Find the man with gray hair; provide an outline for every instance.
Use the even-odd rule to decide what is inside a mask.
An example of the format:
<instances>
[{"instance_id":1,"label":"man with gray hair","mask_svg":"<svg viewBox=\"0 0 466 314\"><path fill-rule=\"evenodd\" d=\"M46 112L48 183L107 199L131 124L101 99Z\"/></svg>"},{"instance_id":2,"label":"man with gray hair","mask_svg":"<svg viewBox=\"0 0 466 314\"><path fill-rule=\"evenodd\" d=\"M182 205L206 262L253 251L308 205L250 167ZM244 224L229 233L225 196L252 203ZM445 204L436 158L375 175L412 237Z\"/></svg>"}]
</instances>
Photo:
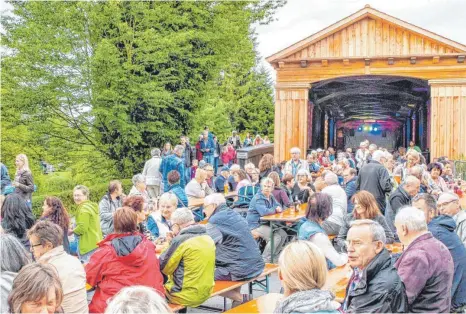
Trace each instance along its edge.
<instances>
[{"instance_id":1,"label":"man with gray hair","mask_svg":"<svg viewBox=\"0 0 466 314\"><path fill-rule=\"evenodd\" d=\"M184 173L185 173L185 169L184 162L181 158L183 156L184 148L182 145L176 145L174 149L172 154L164 158L161 163L159 171L162 173L163 186L164 192L168 192L169 188L168 179L168 173L173 170L177 170L180 175L180 185L183 189L186 184Z\"/></svg>"},{"instance_id":2,"label":"man with gray hair","mask_svg":"<svg viewBox=\"0 0 466 314\"><path fill-rule=\"evenodd\" d=\"M378 150L373 153L372 158L369 163L364 166L360 170L356 185L356 191L364 190L370 192L375 198L380 210L384 215L386 206L386 199L385 194L390 192L392 189L391 181L390 180L390 176L386 168L382 165L381 160L385 154L381 151Z\"/></svg>"},{"instance_id":3,"label":"man with gray hair","mask_svg":"<svg viewBox=\"0 0 466 314\"><path fill-rule=\"evenodd\" d=\"M50 221L43 220L36 223L28 232L28 236L32 252L36 261L43 264L50 264L56 269L63 291L63 299L62 306L65 313L88 313L88 308L86 290L86 274L83 266L79 260L65 252L63 246L63 230L57 225ZM1 258L7 258L6 256Z\"/></svg>"},{"instance_id":4,"label":"man with gray hair","mask_svg":"<svg viewBox=\"0 0 466 314\"><path fill-rule=\"evenodd\" d=\"M160 257L160 267L163 273L168 276L168 280L165 285L166 291L166 295L170 303L184 305L188 307L197 307L210 297L214 284L215 252L215 244L211 237L208 235L204 226L195 224L194 217L191 211L187 208L178 208L171 216L173 239L169 235L170 245L168 248Z\"/></svg>"},{"instance_id":5,"label":"man with gray hair","mask_svg":"<svg viewBox=\"0 0 466 314\"><path fill-rule=\"evenodd\" d=\"M299 170L302 169L309 171L309 166L306 160L302 159L300 159L301 151L298 147L294 147L290 149L291 156L291 160L290 160L285 164L284 173L284 174L288 173L292 174L295 178L296 180L296 175Z\"/></svg>"},{"instance_id":6,"label":"man with gray hair","mask_svg":"<svg viewBox=\"0 0 466 314\"><path fill-rule=\"evenodd\" d=\"M347 197L346 193L343 189L338 183L338 178L336 174L332 172L328 172L325 176L324 179L326 187L322 189L322 193L329 195L332 199L332 203L333 209L332 213L322 224L322 228L326 231L327 235L338 235L340 229L344 223L344 217L347 212Z\"/></svg>"},{"instance_id":7,"label":"man with gray hair","mask_svg":"<svg viewBox=\"0 0 466 314\"><path fill-rule=\"evenodd\" d=\"M423 193L416 195L412 201L413 206L423 211L428 225L428 229L436 239L443 243L448 249L452 257L454 265L454 274L451 295L452 295L451 308L451 313L462 313L466 308L466 249L455 231L456 224L453 218L444 214L438 214L436 200L431 194Z\"/></svg>"},{"instance_id":8,"label":"man with gray hair","mask_svg":"<svg viewBox=\"0 0 466 314\"><path fill-rule=\"evenodd\" d=\"M407 300L405 290L402 282L393 265L392 259L388 251L385 247L385 232L382 226L373 220L362 219L353 221L347 235L346 243L347 247L349 263L353 269L353 273L348 283L346 297L343 303L343 311L349 313L402 313L407 312Z\"/></svg>"},{"instance_id":9,"label":"man with gray hair","mask_svg":"<svg viewBox=\"0 0 466 314\"><path fill-rule=\"evenodd\" d=\"M146 161L142 174L146 177L146 183L147 187L146 187L149 197L152 199L159 197L161 195L162 183L162 175L159 170L162 160L161 156L161 152L159 148L155 148L151 150L151 154L152 158Z\"/></svg>"},{"instance_id":10,"label":"man with gray hair","mask_svg":"<svg viewBox=\"0 0 466 314\"><path fill-rule=\"evenodd\" d=\"M425 216L423 212L414 207L403 207L396 216L395 223L399 239L406 248L395 264L399 274L405 286L408 299L409 312L426 313L449 313L451 304L451 293L454 270L454 265L451 254L446 246L436 239L433 236L427 229L427 225Z\"/></svg>"}]
</instances>

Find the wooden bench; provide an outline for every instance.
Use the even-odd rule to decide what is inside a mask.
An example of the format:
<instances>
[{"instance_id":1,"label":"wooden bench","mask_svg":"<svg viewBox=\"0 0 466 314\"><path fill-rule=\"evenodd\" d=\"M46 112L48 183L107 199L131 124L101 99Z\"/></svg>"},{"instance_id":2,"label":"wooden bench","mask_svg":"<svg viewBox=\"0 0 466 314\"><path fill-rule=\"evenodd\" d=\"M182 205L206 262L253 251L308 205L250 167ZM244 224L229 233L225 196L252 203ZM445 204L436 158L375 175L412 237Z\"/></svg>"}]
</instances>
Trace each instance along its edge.
<instances>
[{"instance_id":1,"label":"wooden bench","mask_svg":"<svg viewBox=\"0 0 466 314\"><path fill-rule=\"evenodd\" d=\"M253 294L253 286L257 285L268 294L270 289L269 281L269 277L272 273L276 272L279 268L277 264L265 264L263 272L258 276L252 279L244 281L215 281L215 285L210 297L214 297L243 286L243 285L248 284L249 286L249 294ZM202 305L198 307L210 310L218 311L223 309L214 308L207 306ZM223 312L226 310L226 298L224 298Z\"/></svg>"},{"instance_id":2,"label":"wooden bench","mask_svg":"<svg viewBox=\"0 0 466 314\"><path fill-rule=\"evenodd\" d=\"M227 311L224 313L272 313L275 309L277 302L278 301L283 298L283 295L278 293L269 293L258 298L250 301L234 308Z\"/></svg>"},{"instance_id":3,"label":"wooden bench","mask_svg":"<svg viewBox=\"0 0 466 314\"><path fill-rule=\"evenodd\" d=\"M169 303L168 305L170 309L173 313L177 312L185 308L185 306L183 305L173 304Z\"/></svg>"}]
</instances>

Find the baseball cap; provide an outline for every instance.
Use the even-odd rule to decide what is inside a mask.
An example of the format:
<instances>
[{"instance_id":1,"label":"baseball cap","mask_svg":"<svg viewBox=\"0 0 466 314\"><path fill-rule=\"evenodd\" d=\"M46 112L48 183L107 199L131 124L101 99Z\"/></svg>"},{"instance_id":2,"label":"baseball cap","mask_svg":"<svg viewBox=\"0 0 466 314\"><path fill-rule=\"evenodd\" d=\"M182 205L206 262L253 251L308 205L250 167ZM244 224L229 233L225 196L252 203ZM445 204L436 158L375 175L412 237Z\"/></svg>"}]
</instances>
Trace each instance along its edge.
<instances>
[{"instance_id":1,"label":"baseball cap","mask_svg":"<svg viewBox=\"0 0 466 314\"><path fill-rule=\"evenodd\" d=\"M441 193L438 199L437 204L442 204L451 202L459 200L459 196L456 194L448 192L443 192L445 193Z\"/></svg>"}]
</instances>

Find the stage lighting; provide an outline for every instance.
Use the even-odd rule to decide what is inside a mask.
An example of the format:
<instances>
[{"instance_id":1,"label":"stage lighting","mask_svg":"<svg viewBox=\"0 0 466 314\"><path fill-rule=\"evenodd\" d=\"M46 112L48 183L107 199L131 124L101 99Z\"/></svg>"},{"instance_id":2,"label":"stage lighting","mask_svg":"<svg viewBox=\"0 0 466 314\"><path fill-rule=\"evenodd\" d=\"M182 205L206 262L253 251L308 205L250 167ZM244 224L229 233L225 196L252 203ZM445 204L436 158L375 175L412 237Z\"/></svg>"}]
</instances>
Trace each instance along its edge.
<instances>
[{"instance_id":1,"label":"stage lighting","mask_svg":"<svg viewBox=\"0 0 466 314\"><path fill-rule=\"evenodd\" d=\"M364 129L360 126L358 129L359 132L360 130L360 132Z\"/></svg>"},{"instance_id":2,"label":"stage lighting","mask_svg":"<svg viewBox=\"0 0 466 314\"><path fill-rule=\"evenodd\" d=\"M378 128L376 127L374 127L374 131L377 132L378 130Z\"/></svg>"},{"instance_id":3,"label":"stage lighting","mask_svg":"<svg viewBox=\"0 0 466 314\"><path fill-rule=\"evenodd\" d=\"M369 129L369 127L368 126L364 126L364 131L368 131Z\"/></svg>"},{"instance_id":4,"label":"stage lighting","mask_svg":"<svg viewBox=\"0 0 466 314\"><path fill-rule=\"evenodd\" d=\"M371 125L370 130L371 131L373 131L373 127Z\"/></svg>"}]
</instances>

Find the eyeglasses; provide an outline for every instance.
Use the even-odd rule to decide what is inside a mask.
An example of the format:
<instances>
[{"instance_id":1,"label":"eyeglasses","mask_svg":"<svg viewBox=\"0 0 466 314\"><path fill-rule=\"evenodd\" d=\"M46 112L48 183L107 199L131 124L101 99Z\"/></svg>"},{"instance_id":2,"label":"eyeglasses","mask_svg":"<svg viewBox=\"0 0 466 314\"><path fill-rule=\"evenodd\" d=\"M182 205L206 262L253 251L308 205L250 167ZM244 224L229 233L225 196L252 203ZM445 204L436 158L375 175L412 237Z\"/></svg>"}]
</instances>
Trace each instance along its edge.
<instances>
[{"instance_id":1,"label":"eyeglasses","mask_svg":"<svg viewBox=\"0 0 466 314\"><path fill-rule=\"evenodd\" d=\"M39 246L43 246L42 245L41 243L33 245L31 243L30 248L30 250L33 251L35 247Z\"/></svg>"},{"instance_id":2,"label":"eyeglasses","mask_svg":"<svg viewBox=\"0 0 466 314\"><path fill-rule=\"evenodd\" d=\"M345 240L344 242L347 248L349 248L351 245L354 248L358 248L362 246L363 244L367 244L358 240L353 241L351 240ZM371 243L376 242L378 242L378 240L373 240L375 241L371 241Z\"/></svg>"},{"instance_id":3,"label":"eyeglasses","mask_svg":"<svg viewBox=\"0 0 466 314\"><path fill-rule=\"evenodd\" d=\"M445 207L449 204L458 201L456 200L451 200L451 201L440 204L439 204L436 206L440 209Z\"/></svg>"}]
</instances>

